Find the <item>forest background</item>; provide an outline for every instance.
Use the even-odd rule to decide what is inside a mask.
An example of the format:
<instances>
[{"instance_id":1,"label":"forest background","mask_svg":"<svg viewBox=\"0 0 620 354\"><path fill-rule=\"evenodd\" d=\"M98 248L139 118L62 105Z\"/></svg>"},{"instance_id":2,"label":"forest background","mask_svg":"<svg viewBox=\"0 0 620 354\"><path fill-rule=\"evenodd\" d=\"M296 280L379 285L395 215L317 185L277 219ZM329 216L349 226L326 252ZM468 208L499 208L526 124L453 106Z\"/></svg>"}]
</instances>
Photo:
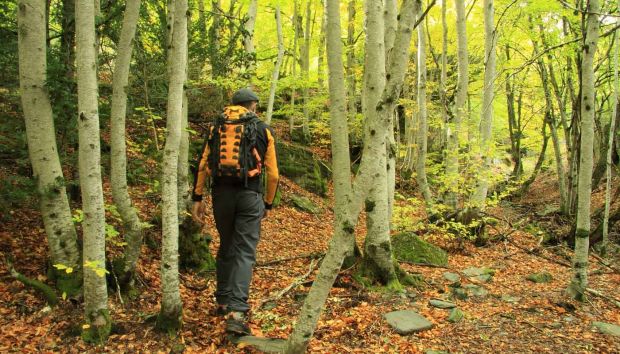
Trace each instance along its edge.
<instances>
[{"instance_id":1,"label":"forest background","mask_svg":"<svg viewBox=\"0 0 620 354\"><path fill-rule=\"evenodd\" d=\"M14 351L139 350L207 351L258 350L330 352L489 351L616 351L619 344L618 256L618 171L620 151L618 101L618 4L611 1L417 1L413 0L319 1L193 0L141 1L19 0L0 3L0 227L2 323L1 349ZM277 211L265 221L252 293L254 333L281 340L239 341L224 337L221 320L212 315L213 257L219 245L211 217L203 230L188 217L189 187L207 124L217 116L235 89L250 86L260 95L259 115L275 128L282 179ZM415 310L429 321L423 331L412 335L390 320L390 313Z\"/></svg>"}]
</instances>

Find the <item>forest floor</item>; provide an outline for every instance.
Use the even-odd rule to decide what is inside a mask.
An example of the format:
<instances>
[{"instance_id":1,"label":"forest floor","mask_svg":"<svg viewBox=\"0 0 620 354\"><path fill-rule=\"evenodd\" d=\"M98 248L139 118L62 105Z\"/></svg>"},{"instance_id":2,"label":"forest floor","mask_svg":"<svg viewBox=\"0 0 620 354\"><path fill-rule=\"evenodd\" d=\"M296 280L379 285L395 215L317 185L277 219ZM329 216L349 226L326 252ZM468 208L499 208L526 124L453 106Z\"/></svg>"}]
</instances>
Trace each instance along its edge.
<instances>
[{"instance_id":1,"label":"forest floor","mask_svg":"<svg viewBox=\"0 0 620 354\"><path fill-rule=\"evenodd\" d=\"M560 263L570 263L570 252L560 247L540 247L538 235L512 229L506 223L516 224L524 215L515 208L504 205L490 211L505 221L496 226L496 232L508 234L508 240L477 248L466 242L462 248L456 240L436 239L437 243L450 250L449 269L402 264L409 272L422 274L427 282L423 290L409 288L403 293L393 293L376 289L366 289L352 281L348 271L344 271L332 290L309 351L320 353L380 353L417 353L431 349L452 352L484 353L493 352L519 353L530 352L580 353L585 352L620 352L620 338L599 333L592 326L593 320L620 324L620 310L606 299L591 295L586 303L571 302L563 294L572 272ZM122 305L117 293L110 293L110 304L116 328L106 345L99 347L86 346L78 336L82 314L81 307L68 300L51 311L34 292L11 278L3 263L0 273L0 352L170 352L172 348L184 347L185 352L257 352L253 349L237 347L226 340L223 320L212 315L215 306L213 298L214 284L213 274L199 275L189 272L181 273L181 292L184 304L184 327L180 336L175 338L157 332L144 319L158 311L160 290L158 250L145 247L139 266L142 294L134 301ZM331 235L333 214L328 206L330 202L306 192L288 180L283 180L283 203L264 223L250 299L253 308L251 326L255 335L283 339L289 334L310 283L301 284L276 300L274 295L306 274L315 262L307 255L324 253ZM14 211L12 220L0 232L0 251L14 256L16 268L27 275L44 281L46 245L40 217L35 210L23 209ZM454 301L466 316L458 323L447 322L448 311L431 307L428 300L449 295L448 281L442 275L447 271L458 273L470 266L488 267L496 270L491 282L481 285L489 291L486 296ZM384 320L383 314L397 309L413 309L430 320L435 326L430 330L407 336L396 334ZM591 257L590 287L610 296L617 296L620 275ZM313 215L296 210L287 203L287 194L306 195L323 208L321 214ZM552 273L553 280L543 285L525 280L527 275L542 271ZM521 202L533 213L546 206L543 200L534 207L525 197ZM531 194L540 194L545 183L534 184ZM207 232L214 233L213 220L209 218ZM210 247L215 254L218 244L216 236ZM461 274L463 284L473 282ZM364 232L361 228L357 232L359 242Z\"/></svg>"},{"instance_id":2,"label":"forest floor","mask_svg":"<svg viewBox=\"0 0 620 354\"><path fill-rule=\"evenodd\" d=\"M449 264L446 268L400 264L405 270L424 276L425 286L421 289L407 288L401 293L389 292L380 288L365 288L352 279L351 269L342 271L332 290L309 350L313 353L415 353L433 350L474 353L502 352L509 353L545 352L576 353L593 352L620 353L620 338L600 333L591 324L596 321L620 324L620 309L608 299L593 295L584 303L571 302L563 294L571 276L570 264L572 252L565 246L541 246L542 233L568 232L548 225L565 225L553 211L558 199L552 176L543 175L534 183L526 196L502 203L488 212L501 221L490 229L491 236L504 235L503 241L495 241L481 247L437 233L422 236L449 251ZM214 273L181 272L181 293L184 305L184 328L178 337L157 333L147 319L159 311L160 279L159 231L151 229L147 236L152 242L145 242L138 268L141 294L132 302L114 292L110 292L110 306L115 324L114 332L105 346L94 347L84 344L79 337L83 314L79 300L68 299L52 310L36 293L11 277L5 261L9 257L14 260L14 267L27 276L45 281L47 249L42 222L36 206L11 211L11 216L0 228L0 352L114 352L169 353L183 348L186 353L258 352L253 348L234 346L225 336L223 319L214 316ZM333 231L332 192L324 199L302 189L284 177L281 183L282 203L264 222L251 289L251 325L254 335L284 339L289 334L316 272L317 260L326 250ZM383 317L386 312L412 308L435 324L432 329L403 337L392 330ZM604 266L596 258L590 257L590 288L617 299L620 282L620 271ZM444 276L445 272L460 273L462 286L473 284L483 287L487 294L462 300L450 298L450 283ZM143 220L150 220L158 206L148 185L130 188ZM430 299L451 299L464 313L464 318L455 324L447 320L449 311L429 306ZM403 198L397 198L396 207L408 226L425 218L419 208L411 208ZM462 274L469 267L485 267L495 269L491 282L481 284ZM312 214L296 210L289 199L294 194L307 197L320 207L320 213ZM525 276L547 270L553 277L552 281L540 284L527 281ZM363 215L356 232L358 243L362 243L365 232ZM209 214L204 232L216 235L213 220ZM120 248L109 241L108 251L111 255L118 254ZM593 206L600 205L602 190L595 191ZM218 237L214 236L210 246L213 255L218 249ZM295 282L300 283L279 297L278 293ZM111 204L109 186L105 184L106 201Z\"/></svg>"}]
</instances>

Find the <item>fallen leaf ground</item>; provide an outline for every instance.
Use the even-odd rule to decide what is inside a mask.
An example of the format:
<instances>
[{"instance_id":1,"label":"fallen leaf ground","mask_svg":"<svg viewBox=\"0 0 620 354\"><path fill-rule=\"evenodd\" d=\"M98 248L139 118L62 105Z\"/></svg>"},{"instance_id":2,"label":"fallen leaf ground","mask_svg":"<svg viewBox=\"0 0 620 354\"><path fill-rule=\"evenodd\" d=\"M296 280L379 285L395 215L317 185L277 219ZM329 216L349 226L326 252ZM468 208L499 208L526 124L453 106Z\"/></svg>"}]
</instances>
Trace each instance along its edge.
<instances>
[{"instance_id":1,"label":"fallen leaf ground","mask_svg":"<svg viewBox=\"0 0 620 354\"><path fill-rule=\"evenodd\" d=\"M570 263L568 249L539 247L538 236L517 230L509 235L511 241L497 242L478 248L468 243L457 251L456 241L433 235L435 242L451 250L448 269L402 264L406 270L424 275L427 285L422 291L410 287L403 293L397 294L375 289L365 289L351 280L349 272L343 272L331 294L309 350L314 353L417 353L431 349L451 352L484 353L496 352L511 353L620 353L620 339L599 333L591 327L593 320L620 324L620 310L607 300L591 296L586 303L571 302L562 294L571 276L569 268L544 258ZM81 306L69 300L52 310L31 290L11 278L3 261L0 271L0 352L52 352L75 353L87 352L166 353L182 344L187 353L257 352L253 349L236 347L225 339L223 320L212 315L215 306L213 298L214 284L213 274L199 275L189 272L181 273L181 292L184 304L184 327L180 336L175 338L156 332L146 318L158 311L160 291L158 250L144 246L139 268L142 292L138 299L122 305L116 293L110 293L110 305L117 328L105 346L95 347L84 344L78 336L82 317ZM286 179L282 186L283 204L264 222L250 301L254 307L251 324L254 334L283 339L289 334L310 284L302 284L266 306L257 307L307 272L313 260L308 255L325 252L332 233L331 202L307 193ZM10 254L15 260L15 267L26 275L44 280L47 247L39 214L33 209L14 210L11 221L3 224L0 230L0 250L5 257ZM470 266L484 266L497 270L491 282L482 284L490 293L482 299L454 300L466 315L461 322L454 324L447 321L448 311L429 307L428 300L449 295L449 284L443 277L444 271L459 272ZM403 336L396 334L383 319L382 314L396 309L414 309L434 323L434 328L418 334ZM590 263L590 287L617 298L620 276L591 258ZM534 206L535 198L520 200L528 209L500 206L491 211L503 220L515 222L527 213L545 207L545 199ZM306 196L322 207L321 215L302 213L289 205L287 196L294 193ZM553 281L546 284L535 284L525 280L526 275L545 270L553 275ZM144 215L155 207L147 198L139 203ZM493 233L507 233L511 231L506 222L501 222ZM205 231L216 234L210 217ZM364 229L362 225L357 232L359 242L363 240ZM215 236L210 248L216 253L218 242ZM545 188L540 184L533 187L533 193L546 194L535 188ZM512 296L516 302L503 301L501 296ZM531 255L522 248L539 252Z\"/></svg>"}]
</instances>

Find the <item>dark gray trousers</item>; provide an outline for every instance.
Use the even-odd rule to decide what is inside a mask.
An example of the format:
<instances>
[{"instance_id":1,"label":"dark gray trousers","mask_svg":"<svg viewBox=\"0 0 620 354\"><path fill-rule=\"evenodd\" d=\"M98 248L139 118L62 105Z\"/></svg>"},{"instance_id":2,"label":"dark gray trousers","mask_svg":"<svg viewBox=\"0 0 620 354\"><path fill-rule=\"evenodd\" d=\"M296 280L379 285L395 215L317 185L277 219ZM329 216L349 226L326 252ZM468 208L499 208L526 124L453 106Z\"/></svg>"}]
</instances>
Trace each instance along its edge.
<instances>
[{"instance_id":1,"label":"dark gray trousers","mask_svg":"<svg viewBox=\"0 0 620 354\"><path fill-rule=\"evenodd\" d=\"M215 294L218 305L227 305L230 310L244 312L250 309L247 302L253 269L256 257L256 249L260 236L260 224L264 214L264 202L261 194L255 191L247 189L242 186L220 184L212 187L212 206L217 229L220 236L220 245L216 259L217 290Z\"/></svg>"}]
</instances>

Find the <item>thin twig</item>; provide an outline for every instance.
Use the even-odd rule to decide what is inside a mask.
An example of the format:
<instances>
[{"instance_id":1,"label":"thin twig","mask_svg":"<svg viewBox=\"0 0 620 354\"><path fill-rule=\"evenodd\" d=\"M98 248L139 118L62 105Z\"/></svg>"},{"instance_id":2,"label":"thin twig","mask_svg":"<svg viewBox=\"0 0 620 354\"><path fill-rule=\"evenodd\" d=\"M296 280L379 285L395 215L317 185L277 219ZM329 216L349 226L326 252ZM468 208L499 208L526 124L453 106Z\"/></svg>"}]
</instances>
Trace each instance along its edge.
<instances>
[{"instance_id":1,"label":"thin twig","mask_svg":"<svg viewBox=\"0 0 620 354\"><path fill-rule=\"evenodd\" d=\"M266 299L262 300L258 307L258 308L262 308L266 303L271 302L275 302L291 290L304 282L312 273L315 269L317 264L316 259L312 259L309 268L308 272L297 278L288 286L278 292L274 295Z\"/></svg>"},{"instance_id":2,"label":"thin twig","mask_svg":"<svg viewBox=\"0 0 620 354\"><path fill-rule=\"evenodd\" d=\"M613 303L616 307L620 308L620 301L610 296L606 295L599 291L591 288L586 288L586 292L602 298L607 300Z\"/></svg>"}]
</instances>

